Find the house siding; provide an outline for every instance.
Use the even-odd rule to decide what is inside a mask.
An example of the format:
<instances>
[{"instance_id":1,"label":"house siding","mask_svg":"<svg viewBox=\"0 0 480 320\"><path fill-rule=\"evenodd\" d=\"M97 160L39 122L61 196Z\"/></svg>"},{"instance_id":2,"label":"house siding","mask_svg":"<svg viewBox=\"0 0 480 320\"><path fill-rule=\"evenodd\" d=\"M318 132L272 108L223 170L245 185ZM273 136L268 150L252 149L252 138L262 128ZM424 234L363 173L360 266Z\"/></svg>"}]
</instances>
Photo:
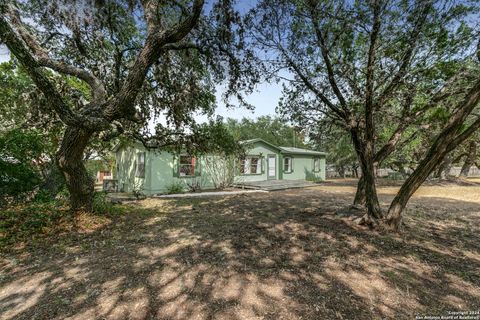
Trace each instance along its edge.
<instances>
[{"instance_id":1,"label":"house siding","mask_svg":"<svg viewBox=\"0 0 480 320\"><path fill-rule=\"evenodd\" d=\"M119 190L123 192L131 192L135 189L140 189L144 194L149 195L164 193L168 192L169 187L175 184L182 185L185 190L189 190L192 184L197 184L203 189L214 189L214 173L206 161L214 161L217 156L209 155L198 157L197 163L200 167L200 175L193 177L179 177L177 173L179 156L165 151L153 150L146 150L139 142L133 145L120 147L116 152L117 170L116 175L119 185ZM259 156L261 160L261 174L238 174L238 163L234 164L237 175L233 178L235 183L262 181L268 180L268 168L267 159L268 155L274 155L276 160L276 179L299 180L325 180L325 156L299 155L295 154L291 155L283 154L272 146L261 141L253 143L246 153L247 156ZM145 177L135 177L137 155L141 152L145 152ZM293 160L293 172L289 173L283 171L283 160L284 156L291 156ZM320 172L313 172L313 158L320 158Z\"/></svg>"},{"instance_id":2,"label":"house siding","mask_svg":"<svg viewBox=\"0 0 480 320\"><path fill-rule=\"evenodd\" d=\"M282 173L283 179L288 180L325 180L326 174L325 169L326 167L325 156L298 155L290 155L286 154L282 156ZM292 172L283 172L283 158L290 157L292 158ZM314 172L314 167L313 163L315 158L320 158L320 171Z\"/></svg>"},{"instance_id":3,"label":"house siding","mask_svg":"<svg viewBox=\"0 0 480 320\"><path fill-rule=\"evenodd\" d=\"M116 157L117 169L116 178L118 181L120 191L128 192L132 192L136 186L144 188L150 184L149 178L149 172L150 167L149 162L148 155L144 148L138 144L132 145L134 146L120 148L116 153ZM145 177L135 177L137 154L141 152L146 152L145 157Z\"/></svg>"},{"instance_id":4,"label":"house siding","mask_svg":"<svg viewBox=\"0 0 480 320\"><path fill-rule=\"evenodd\" d=\"M167 192L169 187L175 184L178 184L183 186L185 190L188 190L190 185L196 184L198 183L202 189L213 189L214 185L212 179L212 174L209 170L206 164L206 157L215 157L213 156L204 156L198 157L197 163L200 167L200 176L182 177L177 176L178 156L167 152L149 151L152 159L151 164L151 185L149 189L144 191L149 194L163 193Z\"/></svg>"},{"instance_id":5,"label":"house siding","mask_svg":"<svg viewBox=\"0 0 480 320\"><path fill-rule=\"evenodd\" d=\"M267 180L268 176L267 155L275 155L276 161L276 176L278 180L280 170L279 165L279 152L273 148L265 144L261 143L256 143L253 147L249 149L246 153L247 156L257 156L261 157L261 166L262 170L261 174L242 174L238 173L235 177L235 183L249 182L262 181Z\"/></svg>"}]
</instances>

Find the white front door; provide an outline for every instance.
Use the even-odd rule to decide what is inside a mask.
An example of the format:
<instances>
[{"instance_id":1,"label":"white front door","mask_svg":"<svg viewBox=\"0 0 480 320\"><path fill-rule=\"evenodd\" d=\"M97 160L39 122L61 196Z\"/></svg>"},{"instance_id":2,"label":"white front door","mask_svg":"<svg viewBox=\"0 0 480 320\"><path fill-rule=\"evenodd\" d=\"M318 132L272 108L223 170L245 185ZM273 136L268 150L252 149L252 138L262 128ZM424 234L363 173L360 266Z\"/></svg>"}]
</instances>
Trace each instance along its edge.
<instances>
[{"instance_id":1,"label":"white front door","mask_svg":"<svg viewBox=\"0 0 480 320\"><path fill-rule=\"evenodd\" d=\"M268 179L275 179L276 177L276 156L274 155L269 155L268 158Z\"/></svg>"}]
</instances>

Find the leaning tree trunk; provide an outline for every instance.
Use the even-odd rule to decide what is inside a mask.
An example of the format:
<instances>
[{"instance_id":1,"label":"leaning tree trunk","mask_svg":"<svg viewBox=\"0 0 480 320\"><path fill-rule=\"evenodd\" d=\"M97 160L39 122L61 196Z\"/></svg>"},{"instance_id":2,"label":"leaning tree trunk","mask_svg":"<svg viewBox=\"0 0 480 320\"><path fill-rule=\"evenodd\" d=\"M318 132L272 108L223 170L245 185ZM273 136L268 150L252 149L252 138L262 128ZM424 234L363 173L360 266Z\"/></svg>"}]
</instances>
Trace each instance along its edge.
<instances>
[{"instance_id":1,"label":"leaning tree trunk","mask_svg":"<svg viewBox=\"0 0 480 320\"><path fill-rule=\"evenodd\" d=\"M467 155L464 163L461 169L460 176L467 177L469 173L471 167L475 164L476 154L476 145L475 141L471 140L469 144L468 154Z\"/></svg>"},{"instance_id":2,"label":"leaning tree trunk","mask_svg":"<svg viewBox=\"0 0 480 320\"><path fill-rule=\"evenodd\" d=\"M428 177L442 162L445 158L449 151L445 143L440 142L432 147L424 158L417 167L404 183L390 205L387 215L387 219L386 223L395 230L399 230L402 223L402 213L406 206L410 198ZM446 135L440 139L437 140L448 141Z\"/></svg>"},{"instance_id":3,"label":"leaning tree trunk","mask_svg":"<svg viewBox=\"0 0 480 320\"><path fill-rule=\"evenodd\" d=\"M70 194L70 203L72 211L92 211L92 207L94 191L94 183L93 178L89 176L83 162L83 153L92 135L92 131L86 131L82 129L68 126L65 131L63 139L59 149L56 155L56 161L59 169L63 174L67 188Z\"/></svg>"},{"instance_id":4,"label":"leaning tree trunk","mask_svg":"<svg viewBox=\"0 0 480 320\"><path fill-rule=\"evenodd\" d=\"M476 130L480 129L480 119L475 120L467 129L460 131L460 128L476 106L480 103L480 77L466 95L464 99L457 105L456 110L434 142L423 159L415 170L402 186L392 202L387 215L387 223L398 230L401 225L401 215L410 198L419 187L435 169L438 164L445 158L445 156L457 146L470 137Z\"/></svg>"},{"instance_id":5,"label":"leaning tree trunk","mask_svg":"<svg viewBox=\"0 0 480 320\"><path fill-rule=\"evenodd\" d=\"M438 157L427 160L421 163L417 168L407 179L393 200L390 206L387 216L387 224L394 228L395 230L399 230L401 226L402 220L402 213L406 206L410 198L421 185L427 178L434 169L439 162Z\"/></svg>"}]
</instances>

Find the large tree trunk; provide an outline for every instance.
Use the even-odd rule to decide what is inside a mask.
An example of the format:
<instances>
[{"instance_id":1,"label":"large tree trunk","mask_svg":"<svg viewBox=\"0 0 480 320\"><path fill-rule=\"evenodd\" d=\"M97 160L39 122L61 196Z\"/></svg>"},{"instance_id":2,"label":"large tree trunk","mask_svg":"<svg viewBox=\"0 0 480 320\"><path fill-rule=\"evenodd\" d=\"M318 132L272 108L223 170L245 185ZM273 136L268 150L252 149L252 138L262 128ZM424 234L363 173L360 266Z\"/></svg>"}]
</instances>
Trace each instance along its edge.
<instances>
[{"instance_id":1,"label":"large tree trunk","mask_svg":"<svg viewBox=\"0 0 480 320\"><path fill-rule=\"evenodd\" d=\"M70 194L70 203L72 211L92 211L92 206L94 190L94 182L93 177L89 176L83 162L83 153L92 135L92 132L70 126L66 128L62 142L56 156L56 161L58 166L64 177L67 188Z\"/></svg>"},{"instance_id":2,"label":"large tree trunk","mask_svg":"<svg viewBox=\"0 0 480 320\"><path fill-rule=\"evenodd\" d=\"M395 151L396 147L400 140L403 133L407 126L406 124L400 124L395 131L391 136L389 140L373 157L373 162L375 174L376 174L378 168L380 168L384 160L391 154ZM363 173L358 182L356 194L354 200L354 206L364 206L366 202L365 185L365 179L363 179Z\"/></svg>"},{"instance_id":3,"label":"large tree trunk","mask_svg":"<svg viewBox=\"0 0 480 320\"><path fill-rule=\"evenodd\" d=\"M365 202L367 209L367 214L369 221L366 222L376 224L376 220L383 218L378 199L375 182L373 141L363 140L356 130L352 130L351 133L357 155L359 159L362 172L363 185L365 186Z\"/></svg>"},{"instance_id":4,"label":"large tree trunk","mask_svg":"<svg viewBox=\"0 0 480 320\"><path fill-rule=\"evenodd\" d=\"M476 145L475 141L471 140L469 144L468 154L467 155L464 163L461 169L460 176L467 177L469 173L471 167L475 164L476 154Z\"/></svg>"},{"instance_id":5,"label":"large tree trunk","mask_svg":"<svg viewBox=\"0 0 480 320\"><path fill-rule=\"evenodd\" d=\"M365 185L365 180L363 174L362 174L359 179L358 181L357 188L354 200L354 206L364 206L366 202Z\"/></svg>"}]
</instances>

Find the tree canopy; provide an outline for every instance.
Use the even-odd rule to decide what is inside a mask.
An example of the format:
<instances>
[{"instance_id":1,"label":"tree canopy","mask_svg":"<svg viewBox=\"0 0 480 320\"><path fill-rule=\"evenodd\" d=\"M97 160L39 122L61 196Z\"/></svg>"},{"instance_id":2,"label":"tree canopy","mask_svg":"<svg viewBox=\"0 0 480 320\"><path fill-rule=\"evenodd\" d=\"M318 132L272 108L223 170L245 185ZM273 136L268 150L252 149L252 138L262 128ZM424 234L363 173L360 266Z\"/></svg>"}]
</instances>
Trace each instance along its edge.
<instances>
[{"instance_id":1,"label":"tree canopy","mask_svg":"<svg viewBox=\"0 0 480 320\"><path fill-rule=\"evenodd\" d=\"M284 93L279 109L283 114L302 126L314 127L325 123L324 119L346 130L350 136L363 173L360 180L356 200L366 201L369 218L375 220L383 217L377 198L375 184L375 167L389 156L401 142L413 138L410 134L422 126L429 113L443 114L452 121L450 129L457 135L461 134L461 125L471 120L471 106L475 107L479 66L477 60L479 31L477 22L479 3L474 1L457 2L448 0L436 1L382 1L321 1L261 0L246 18L253 44L260 50L268 52L263 71L264 76L284 81ZM283 70L290 76L286 77L279 70ZM451 135L445 143L453 141Z\"/></svg>"},{"instance_id":2,"label":"tree canopy","mask_svg":"<svg viewBox=\"0 0 480 320\"><path fill-rule=\"evenodd\" d=\"M229 118L227 118L225 122L227 129L233 136L236 140L245 140L257 138L260 138L274 145L281 146L285 146L306 147L305 136L301 129L288 124L282 119L269 116L262 116L255 119L244 118L240 120Z\"/></svg>"},{"instance_id":3,"label":"tree canopy","mask_svg":"<svg viewBox=\"0 0 480 320\"><path fill-rule=\"evenodd\" d=\"M255 60L251 52L244 47L243 35L239 16L229 1L216 1L207 11L203 0L162 2L154 1L124 1L120 0L75 2L33 0L4 2L0 6L0 37L47 102L42 113L59 119L65 128L55 160L65 178L71 196L72 209L83 208L90 210L93 196L93 184L84 167L83 154L95 137L108 140L121 135L158 145L188 144L190 148L201 147L199 141L205 142L204 136L200 139L195 131L205 132L205 128L196 125L194 114L201 113L211 116L215 107L214 88L216 83L226 83L227 89L222 99L228 104L232 95L240 104L247 105L240 92L251 90L256 80L255 70L251 67ZM148 124L153 121L157 123L155 132L148 131ZM166 117L165 125L158 124L159 117Z\"/></svg>"}]
</instances>

